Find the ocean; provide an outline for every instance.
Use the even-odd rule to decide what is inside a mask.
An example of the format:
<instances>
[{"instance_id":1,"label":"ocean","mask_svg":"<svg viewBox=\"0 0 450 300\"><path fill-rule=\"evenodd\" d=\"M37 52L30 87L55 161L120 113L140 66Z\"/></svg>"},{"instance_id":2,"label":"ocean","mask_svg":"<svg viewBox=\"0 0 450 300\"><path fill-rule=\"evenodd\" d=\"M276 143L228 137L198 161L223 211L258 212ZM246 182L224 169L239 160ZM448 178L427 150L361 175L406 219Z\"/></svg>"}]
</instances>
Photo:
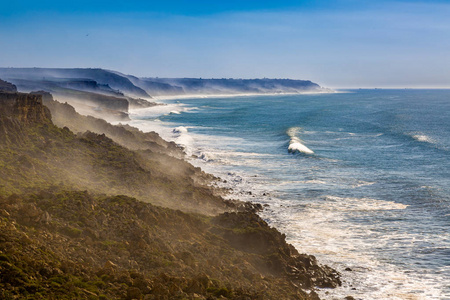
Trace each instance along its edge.
<instances>
[{"instance_id":1,"label":"ocean","mask_svg":"<svg viewBox=\"0 0 450 300\"><path fill-rule=\"evenodd\" d=\"M315 255L321 263L330 265L342 274L343 286L336 289L321 289L318 294L325 299L341 299L348 295L362 299L450 299L450 90L378 90L354 90L325 94L277 95L226 97L205 97L162 100L167 105L132 111L130 124L146 131L155 130L164 138L184 146L192 164L224 179L217 185L234 188L230 198L252 201L267 205L261 216L270 224L286 234L287 240L301 252Z\"/></svg>"}]
</instances>

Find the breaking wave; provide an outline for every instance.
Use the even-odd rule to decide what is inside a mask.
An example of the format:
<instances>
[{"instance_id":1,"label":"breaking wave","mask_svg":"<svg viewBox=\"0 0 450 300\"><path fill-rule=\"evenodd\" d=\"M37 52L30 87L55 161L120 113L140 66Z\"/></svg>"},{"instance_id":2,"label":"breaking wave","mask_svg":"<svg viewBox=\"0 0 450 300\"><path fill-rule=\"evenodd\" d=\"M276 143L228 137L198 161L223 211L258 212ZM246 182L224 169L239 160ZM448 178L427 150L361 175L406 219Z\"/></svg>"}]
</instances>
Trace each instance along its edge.
<instances>
[{"instance_id":1,"label":"breaking wave","mask_svg":"<svg viewBox=\"0 0 450 300\"><path fill-rule=\"evenodd\" d=\"M424 134L420 133L415 133L411 135L412 138L417 141L422 142L434 144L435 142L432 138Z\"/></svg>"},{"instance_id":2,"label":"breaking wave","mask_svg":"<svg viewBox=\"0 0 450 300\"><path fill-rule=\"evenodd\" d=\"M294 153L296 152L308 154L314 154L314 152L303 144L303 141L297 137L298 134L301 129L300 127L292 127L287 130L287 134L290 138L288 149L289 152Z\"/></svg>"}]
</instances>

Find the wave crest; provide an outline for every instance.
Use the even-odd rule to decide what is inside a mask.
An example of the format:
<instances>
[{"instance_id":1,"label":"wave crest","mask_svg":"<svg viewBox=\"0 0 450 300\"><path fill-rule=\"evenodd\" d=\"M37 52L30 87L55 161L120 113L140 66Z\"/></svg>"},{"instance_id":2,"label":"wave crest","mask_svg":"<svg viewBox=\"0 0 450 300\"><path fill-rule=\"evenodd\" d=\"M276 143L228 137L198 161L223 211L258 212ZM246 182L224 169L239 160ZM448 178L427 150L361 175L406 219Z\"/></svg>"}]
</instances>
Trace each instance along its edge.
<instances>
[{"instance_id":1,"label":"wave crest","mask_svg":"<svg viewBox=\"0 0 450 300\"><path fill-rule=\"evenodd\" d=\"M297 137L297 136L301 129L300 127L290 127L286 132L286 133L290 138L288 149L288 151L292 153L296 152L308 154L314 154L314 152L303 144L303 141Z\"/></svg>"},{"instance_id":2,"label":"wave crest","mask_svg":"<svg viewBox=\"0 0 450 300\"><path fill-rule=\"evenodd\" d=\"M414 134L412 134L411 137L417 141L422 142L430 143L432 144L436 142L430 137L424 134L418 133Z\"/></svg>"}]
</instances>

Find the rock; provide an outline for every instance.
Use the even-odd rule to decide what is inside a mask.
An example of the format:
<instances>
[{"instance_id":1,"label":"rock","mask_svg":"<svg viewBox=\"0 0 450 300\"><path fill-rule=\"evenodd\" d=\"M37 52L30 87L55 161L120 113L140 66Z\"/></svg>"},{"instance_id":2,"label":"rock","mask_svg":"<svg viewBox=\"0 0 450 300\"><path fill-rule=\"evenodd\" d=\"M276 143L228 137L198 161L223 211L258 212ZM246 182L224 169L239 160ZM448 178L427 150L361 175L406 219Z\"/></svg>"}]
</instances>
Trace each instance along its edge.
<instances>
[{"instance_id":1,"label":"rock","mask_svg":"<svg viewBox=\"0 0 450 300\"><path fill-rule=\"evenodd\" d=\"M127 290L127 296L126 298L127 300L142 299L143 295L140 289L136 287L129 287Z\"/></svg>"},{"instance_id":2,"label":"rock","mask_svg":"<svg viewBox=\"0 0 450 300\"><path fill-rule=\"evenodd\" d=\"M17 92L17 87L13 84L6 81L4 81L0 79L0 91L11 92Z\"/></svg>"}]
</instances>

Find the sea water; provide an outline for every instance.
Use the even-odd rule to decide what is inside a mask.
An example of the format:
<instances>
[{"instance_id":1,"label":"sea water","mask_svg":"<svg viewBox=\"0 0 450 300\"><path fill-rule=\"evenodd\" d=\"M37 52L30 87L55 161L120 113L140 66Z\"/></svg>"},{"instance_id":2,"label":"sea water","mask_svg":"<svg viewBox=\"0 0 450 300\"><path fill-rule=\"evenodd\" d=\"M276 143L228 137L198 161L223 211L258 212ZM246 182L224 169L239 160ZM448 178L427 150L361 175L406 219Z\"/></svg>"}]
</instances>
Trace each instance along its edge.
<instances>
[{"instance_id":1,"label":"sea water","mask_svg":"<svg viewBox=\"0 0 450 300\"><path fill-rule=\"evenodd\" d=\"M153 130L183 146L192 163L222 178L221 186L233 187L234 192L230 197L257 202L268 205L261 215L268 223L287 235L287 240L301 252L315 255L321 263L330 265L342 274L343 286L336 289L322 289L319 293L323 299L341 299L348 295L362 299L450 299L450 90L352 90L347 92L324 94L194 98L165 100L167 105L134 111L130 123L146 131Z\"/></svg>"}]
</instances>

